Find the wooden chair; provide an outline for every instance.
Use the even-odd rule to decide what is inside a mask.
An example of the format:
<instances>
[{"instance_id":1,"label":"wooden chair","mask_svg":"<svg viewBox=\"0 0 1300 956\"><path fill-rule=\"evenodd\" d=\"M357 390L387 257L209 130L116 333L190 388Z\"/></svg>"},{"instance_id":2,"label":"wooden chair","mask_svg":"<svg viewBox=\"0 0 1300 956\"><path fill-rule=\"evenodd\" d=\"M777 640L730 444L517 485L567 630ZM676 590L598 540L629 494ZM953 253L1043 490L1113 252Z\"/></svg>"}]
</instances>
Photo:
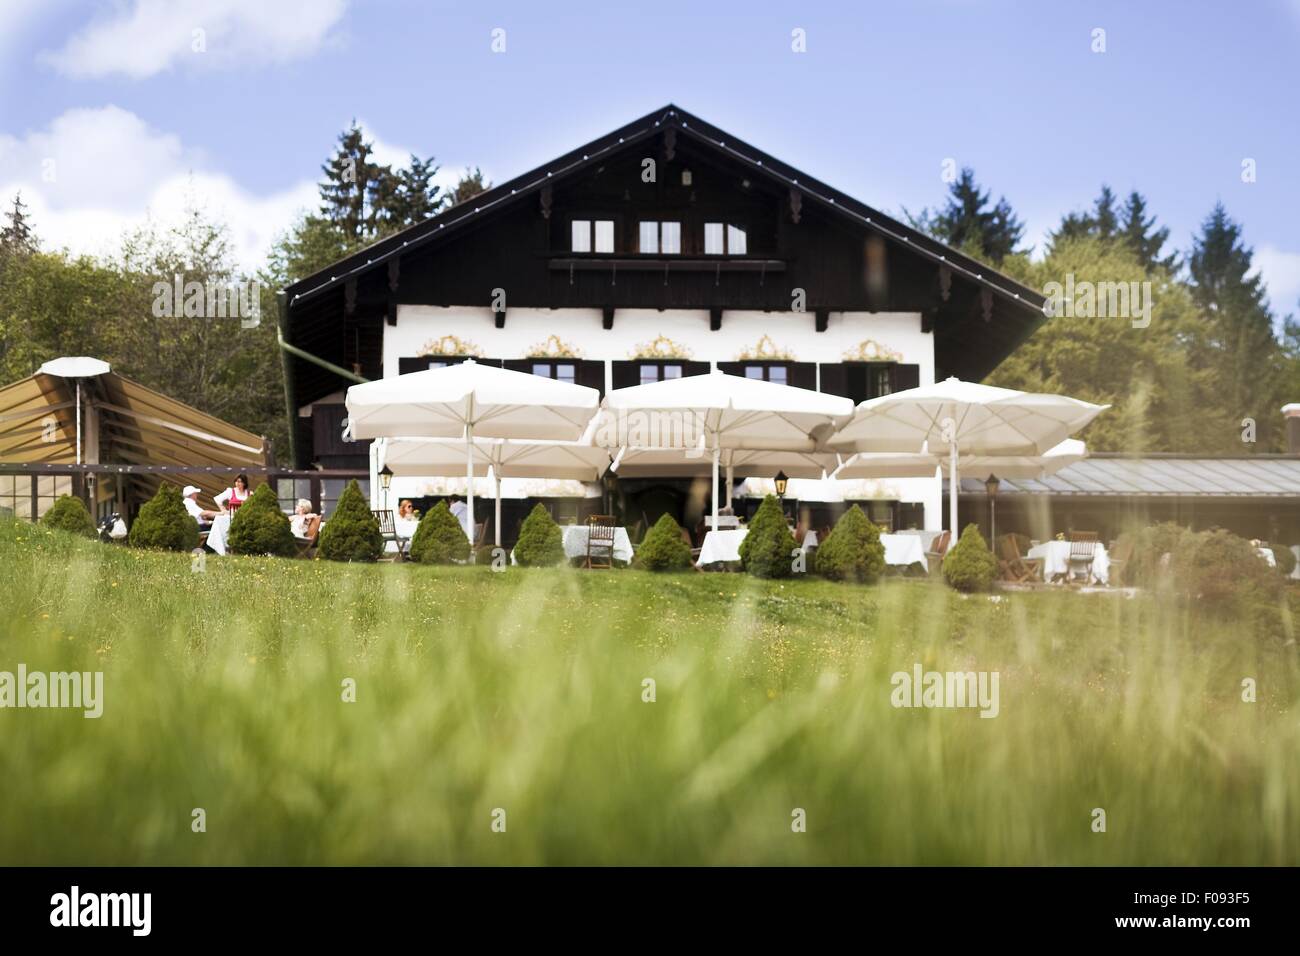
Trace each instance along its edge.
<instances>
[{"instance_id":1,"label":"wooden chair","mask_svg":"<svg viewBox=\"0 0 1300 956\"><path fill-rule=\"evenodd\" d=\"M388 509L372 509L372 514L378 522L381 535L386 543L390 541L396 543L396 562L406 560L409 543L409 538L399 535L396 530L394 513Z\"/></svg>"},{"instance_id":2,"label":"wooden chair","mask_svg":"<svg viewBox=\"0 0 1300 956\"><path fill-rule=\"evenodd\" d=\"M1027 558L1022 556L1017 536L1012 534L1002 536L998 541L1000 575L1002 580L1017 583L1023 583L1043 580L1044 562L1042 558Z\"/></svg>"},{"instance_id":3,"label":"wooden chair","mask_svg":"<svg viewBox=\"0 0 1300 956\"><path fill-rule=\"evenodd\" d=\"M925 555L929 573L933 574L941 565L951 540L951 531L945 530L933 539L931 550L927 551Z\"/></svg>"},{"instance_id":4,"label":"wooden chair","mask_svg":"<svg viewBox=\"0 0 1300 956\"><path fill-rule=\"evenodd\" d=\"M476 534L473 546L474 551L476 552L486 545L491 519L489 518L481 522L476 524Z\"/></svg>"},{"instance_id":5,"label":"wooden chair","mask_svg":"<svg viewBox=\"0 0 1300 956\"><path fill-rule=\"evenodd\" d=\"M587 527L586 555L583 567L591 569L607 569L612 567L615 531L614 518L608 515L593 515L588 518Z\"/></svg>"},{"instance_id":6,"label":"wooden chair","mask_svg":"<svg viewBox=\"0 0 1300 956\"><path fill-rule=\"evenodd\" d=\"M1092 580L1092 568L1095 557L1098 540L1098 532L1072 531L1068 536L1070 547L1067 569L1067 581L1073 581L1076 575L1076 569L1082 572L1082 581L1086 584Z\"/></svg>"},{"instance_id":7,"label":"wooden chair","mask_svg":"<svg viewBox=\"0 0 1300 956\"><path fill-rule=\"evenodd\" d=\"M312 557L317 546L322 519L320 515L312 515L307 524L304 536L294 536L298 557L308 558Z\"/></svg>"},{"instance_id":8,"label":"wooden chair","mask_svg":"<svg viewBox=\"0 0 1300 956\"><path fill-rule=\"evenodd\" d=\"M1108 584L1123 584L1125 580L1125 569L1132 560L1135 549L1135 543L1132 537L1128 535L1121 535L1109 552L1110 559L1109 563Z\"/></svg>"}]
</instances>

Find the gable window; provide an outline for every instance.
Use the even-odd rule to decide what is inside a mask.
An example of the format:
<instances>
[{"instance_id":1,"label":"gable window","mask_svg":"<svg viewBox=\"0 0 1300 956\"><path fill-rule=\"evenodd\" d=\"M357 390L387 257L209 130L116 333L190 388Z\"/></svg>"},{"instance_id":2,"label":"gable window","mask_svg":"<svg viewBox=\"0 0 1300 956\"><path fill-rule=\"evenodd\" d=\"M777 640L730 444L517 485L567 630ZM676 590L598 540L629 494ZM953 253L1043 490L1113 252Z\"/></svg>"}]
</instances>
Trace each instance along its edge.
<instances>
[{"instance_id":1,"label":"gable window","mask_svg":"<svg viewBox=\"0 0 1300 956\"><path fill-rule=\"evenodd\" d=\"M706 255L744 255L747 251L747 237L745 231L736 226L717 222L709 222L705 224L704 239L704 251Z\"/></svg>"},{"instance_id":2,"label":"gable window","mask_svg":"<svg viewBox=\"0 0 1300 956\"><path fill-rule=\"evenodd\" d=\"M680 363L672 362L642 362L639 366L639 384L646 384L671 379L681 378L683 373L683 367Z\"/></svg>"},{"instance_id":3,"label":"gable window","mask_svg":"<svg viewBox=\"0 0 1300 956\"><path fill-rule=\"evenodd\" d=\"M571 225L571 251L578 253L612 253L614 249L614 222L610 220L592 220L574 219Z\"/></svg>"},{"instance_id":4,"label":"gable window","mask_svg":"<svg viewBox=\"0 0 1300 956\"><path fill-rule=\"evenodd\" d=\"M662 254L675 255L681 253L681 222L671 222L641 221L639 226L638 251L643 254Z\"/></svg>"},{"instance_id":5,"label":"gable window","mask_svg":"<svg viewBox=\"0 0 1300 956\"><path fill-rule=\"evenodd\" d=\"M558 362L543 361L531 363L531 373L538 376L570 383L576 383L576 365L572 362Z\"/></svg>"},{"instance_id":6,"label":"gable window","mask_svg":"<svg viewBox=\"0 0 1300 956\"><path fill-rule=\"evenodd\" d=\"M789 383L789 369L784 364L768 364L760 365L756 364L750 365L746 364L743 368L744 376L748 378L767 381L784 385Z\"/></svg>"}]
</instances>

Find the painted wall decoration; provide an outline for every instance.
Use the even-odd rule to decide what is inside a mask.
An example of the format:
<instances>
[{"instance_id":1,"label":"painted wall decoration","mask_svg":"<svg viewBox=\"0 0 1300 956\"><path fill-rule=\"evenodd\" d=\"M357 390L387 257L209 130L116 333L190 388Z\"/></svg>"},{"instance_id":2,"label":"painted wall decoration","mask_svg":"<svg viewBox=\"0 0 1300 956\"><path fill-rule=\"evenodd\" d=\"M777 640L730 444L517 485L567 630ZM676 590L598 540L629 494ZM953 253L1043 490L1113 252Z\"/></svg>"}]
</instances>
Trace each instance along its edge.
<instances>
[{"instance_id":1,"label":"painted wall decoration","mask_svg":"<svg viewBox=\"0 0 1300 956\"><path fill-rule=\"evenodd\" d=\"M692 350L661 334L654 339L637 345L629 355L629 359L681 359L686 360L692 357Z\"/></svg>"},{"instance_id":2,"label":"painted wall decoration","mask_svg":"<svg viewBox=\"0 0 1300 956\"><path fill-rule=\"evenodd\" d=\"M562 340L558 335L552 334L546 340L531 347L525 354L525 358L562 358L581 359L584 354L582 350L575 346Z\"/></svg>"},{"instance_id":3,"label":"painted wall decoration","mask_svg":"<svg viewBox=\"0 0 1300 956\"><path fill-rule=\"evenodd\" d=\"M795 361L795 355L792 350L778 347L768 334L763 334L754 345L739 352L736 357L737 362L747 360L756 361L763 360L774 361Z\"/></svg>"},{"instance_id":4,"label":"painted wall decoration","mask_svg":"<svg viewBox=\"0 0 1300 956\"><path fill-rule=\"evenodd\" d=\"M903 357L900 353L881 344L871 339L864 339L855 347L844 352L843 361L862 362L901 362Z\"/></svg>"},{"instance_id":5,"label":"painted wall decoration","mask_svg":"<svg viewBox=\"0 0 1300 956\"><path fill-rule=\"evenodd\" d=\"M448 334L437 338L431 339L422 346L418 354L421 357L448 356L458 356L483 357L482 349L471 341L461 339L454 335Z\"/></svg>"}]
</instances>

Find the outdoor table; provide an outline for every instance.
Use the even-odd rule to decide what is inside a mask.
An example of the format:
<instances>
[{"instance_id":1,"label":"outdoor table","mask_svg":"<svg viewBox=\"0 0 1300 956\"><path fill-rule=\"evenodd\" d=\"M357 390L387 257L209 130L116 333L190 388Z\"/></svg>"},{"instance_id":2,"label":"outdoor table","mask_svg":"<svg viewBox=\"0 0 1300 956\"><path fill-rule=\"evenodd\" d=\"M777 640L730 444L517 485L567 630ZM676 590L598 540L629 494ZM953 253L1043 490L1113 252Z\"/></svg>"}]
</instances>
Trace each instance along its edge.
<instances>
[{"instance_id":1,"label":"outdoor table","mask_svg":"<svg viewBox=\"0 0 1300 956\"><path fill-rule=\"evenodd\" d=\"M921 542L923 551L930 551L934 541L942 532L938 530L904 529L893 533L900 535L910 535L918 537Z\"/></svg>"},{"instance_id":2,"label":"outdoor table","mask_svg":"<svg viewBox=\"0 0 1300 956\"><path fill-rule=\"evenodd\" d=\"M918 535L892 533L879 535L885 550L885 565L906 567L916 563L928 568L923 541Z\"/></svg>"},{"instance_id":3,"label":"outdoor table","mask_svg":"<svg viewBox=\"0 0 1300 956\"><path fill-rule=\"evenodd\" d=\"M704 567L715 563L740 562L739 550L740 544L748 533L748 529L741 528L732 530L710 531L706 534L701 546L700 555L696 563L697 567Z\"/></svg>"},{"instance_id":4,"label":"outdoor table","mask_svg":"<svg viewBox=\"0 0 1300 956\"><path fill-rule=\"evenodd\" d=\"M819 543L818 536L815 530L810 529L805 535L801 545L801 549L806 552L811 549L817 548Z\"/></svg>"},{"instance_id":5,"label":"outdoor table","mask_svg":"<svg viewBox=\"0 0 1300 956\"><path fill-rule=\"evenodd\" d=\"M1300 545L1293 545L1290 549L1296 558L1296 564L1290 576L1293 579L1300 580Z\"/></svg>"},{"instance_id":6,"label":"outdoor table","mask_svg":"<svg viewBox=\"0 0 1300 956\"><path fill-rule=\"evenodd\" d=\"M207 546L216 553L222 555L226 554L226 544L232 515L228 511L216 515L213 520L206 542Z\"/></svg>"},{"instance_id":7,"label":"outdoor table","mask_svg":"<svg viewBox=\"0 0 1300 956\"><path fill-rule=\"evenodd\" d=\"M1064 575L1068 574L1071 545L1070 541L1053 540L1031 547L1026 556L1030 558L1041 558L1043 562L1043 575L1045 581L1051 581L1055 575ZM1105 547L1100 541L1095 544L1094 560L1092 566L1092 576L1097 583L1104 584L1108 583L1109 557Z\"/></svg>"},{"instance_id":8,"label":"outdoor table","mask_svg":"<svg viewBox=\"0 0 1300 956\"><path fill-rule=\"evenodd\" d=\"M578 525L563 525L563 546L567 558L586 558L590 528L587 524ZM630 539L624 526L614 528L613 560L631 563L633 554Z\"/></svg>"},{"instance_id":9,"label":"outdoor table","mask_svg":"<svg viewBox=\"0 0 1300 956\"><path fill-rule=\"evenodd\" d=\"M1267 562L1269 566L1275 568L1276 566L1276 558L1271 549L1261 546L1256 549L1258 554Z\"/></svg>"},{"instance_id":10,"label":"outdoor table","mask_svg":"<svg viewBox=\"0 0 1300 956\"><path fill-rule=\"evenodd\" d=\"M405 540L408 544L412 540L419 525L419 519L394 516L394 528L397 537ZM385 541L385 553L395 553L399 550L397 540Z\"/></svg>"}]
</instances>

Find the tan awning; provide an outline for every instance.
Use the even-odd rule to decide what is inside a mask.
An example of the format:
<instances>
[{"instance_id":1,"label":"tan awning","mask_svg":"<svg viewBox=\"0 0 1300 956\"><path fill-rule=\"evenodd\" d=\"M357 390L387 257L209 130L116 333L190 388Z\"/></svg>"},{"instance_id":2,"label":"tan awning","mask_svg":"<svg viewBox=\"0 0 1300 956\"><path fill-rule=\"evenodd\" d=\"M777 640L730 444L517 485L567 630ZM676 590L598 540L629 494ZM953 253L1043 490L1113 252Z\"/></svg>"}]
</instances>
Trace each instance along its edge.
<instances>
[{"instance_id":1,"label":"tan awning","mask_svg":"<svg viewBox=\"0 0 1300 956\"><path fill-rule=\"evenodd\" d=\"M41 372L0 389L0 463L34 463L67 464L76 463L76 383L81 382L82 408L82 463L172 465L230 469L230 475L196 473L176 478L197 485L209 496L223 490L242 466L266 465L266 448L261 437L109 371L77 380ZM157 477L136 476L140 481L156 488Z\"/></svg>"}]
</instances>

